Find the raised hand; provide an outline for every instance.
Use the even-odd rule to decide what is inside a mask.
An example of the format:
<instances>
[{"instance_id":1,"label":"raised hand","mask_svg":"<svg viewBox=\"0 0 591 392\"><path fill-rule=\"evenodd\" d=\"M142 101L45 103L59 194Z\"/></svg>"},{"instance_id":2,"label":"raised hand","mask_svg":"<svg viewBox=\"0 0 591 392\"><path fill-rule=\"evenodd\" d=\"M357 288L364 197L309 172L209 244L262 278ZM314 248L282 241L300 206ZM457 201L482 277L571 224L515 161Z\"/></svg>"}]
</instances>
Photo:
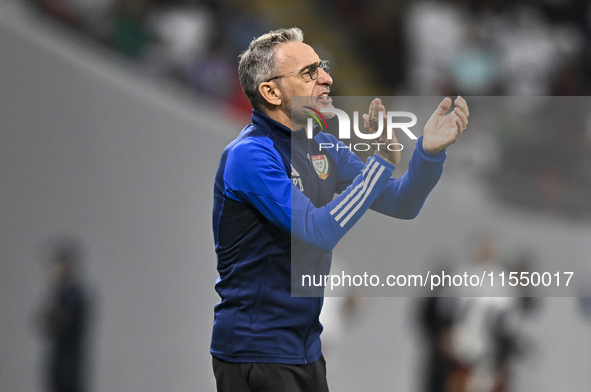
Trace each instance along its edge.
<instances>
[{"instance_id":1,"label":"raised hand","mask_svg":"<svg viewBox=\"0 0 591 392\"><path fill-rule=\"evenodd\" d=\"M381 134L376 138L371 140L374 145L374 150L377 155L394 165L398 164L401 158L400 149L392 147L392 152L387 146L398 142L393 131L392 134L392 138L388 139L386 130L387 118L386 111L384 106L379 98L375 98L371 103L369 109L369 113L362 116L363 117L366 133L373 134L378 131L379 118L380 112L383 117L383 128Z\"/></svg>"},{"instance_id":2,"label":"raised hand","mask_svg":"<svg viewBox=\"0 0 591 392\"><path fill-rule=\"evenodd\" d=\"M466 101L459 95L454 102L455 106L454 110L448 114L444 114L451 108L452 100L448 97L444 98L430 118L424 127L422 144L425 151L432 153L438 153L457 141L468 124L469 110Z\"/></svg>"}]
</instances>

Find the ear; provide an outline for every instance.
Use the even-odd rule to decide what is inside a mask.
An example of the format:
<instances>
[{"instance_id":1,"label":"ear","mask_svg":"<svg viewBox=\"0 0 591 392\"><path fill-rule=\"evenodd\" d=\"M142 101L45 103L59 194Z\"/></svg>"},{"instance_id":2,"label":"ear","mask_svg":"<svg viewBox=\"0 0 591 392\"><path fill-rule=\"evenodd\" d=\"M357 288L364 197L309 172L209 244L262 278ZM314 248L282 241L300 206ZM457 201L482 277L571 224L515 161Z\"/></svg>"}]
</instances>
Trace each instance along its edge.
<instances>
[{"instance_id":1,"label":"ear","mask_svg":"<svg viewBox=\"0 0 591 392\"><path fill-rule=\"evenodd\" d=\"M276 83L270 82L264 82L259 85L259 92L265 101L272 105L277 106L281 104L282 100L282 96L281 92Z\"/></svg>"}]
</instances>

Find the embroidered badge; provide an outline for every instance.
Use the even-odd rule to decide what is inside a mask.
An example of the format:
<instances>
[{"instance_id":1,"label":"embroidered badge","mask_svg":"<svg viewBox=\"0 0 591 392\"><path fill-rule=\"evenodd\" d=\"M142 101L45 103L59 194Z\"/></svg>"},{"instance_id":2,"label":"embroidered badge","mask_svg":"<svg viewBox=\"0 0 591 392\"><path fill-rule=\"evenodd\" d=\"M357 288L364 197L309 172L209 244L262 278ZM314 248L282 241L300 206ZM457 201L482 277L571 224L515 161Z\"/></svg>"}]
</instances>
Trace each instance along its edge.
<instances>
[{"instance_id":1,"label":"embroidered badge","mask_svg":"<svg viewBox=\"0 0 591 392\"><path fill-rule=\"evenodd\" d=\"M329 166L328 161L325 155L316 155L311 157L314 168L319 177L323 180L325 180L329 175Z\"/></svg>"}]
</instances>

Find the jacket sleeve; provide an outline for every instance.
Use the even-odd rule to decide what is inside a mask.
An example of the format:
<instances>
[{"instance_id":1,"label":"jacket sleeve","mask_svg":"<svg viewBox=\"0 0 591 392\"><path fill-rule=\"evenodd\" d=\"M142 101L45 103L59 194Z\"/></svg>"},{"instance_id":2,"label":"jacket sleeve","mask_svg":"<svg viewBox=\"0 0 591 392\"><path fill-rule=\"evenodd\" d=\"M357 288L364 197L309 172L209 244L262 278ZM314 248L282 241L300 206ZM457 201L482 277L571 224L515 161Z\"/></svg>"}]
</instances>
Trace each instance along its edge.
<instances>
[{"instance_id":1,"label":"jacket sleeve","mask_svg":"<svg viewBox=\"0 0 591 392\"><path fill-rule=\"evenodd\" d=\"M367 210L381 192L391 176L394 166L378 157L371 158L360 169L349 185L341 194L326 205L318 208L294 185L287 174L282 160L268 139L260 138L249 138L238 143L229 151L224 174L225 195L235 200L251 204L272 223L284 231L292 234L315 247L330 251Z\"/></svg>"},{"instance_id":2,"label":"jacket sleeve","mask_svg":"<svg viewBox=\"0 0 591 392\"><path fill-rule=\"evenodd\" d=\"M409 163L409 168L405 174L398 179L390 178L372 205L371 209L389 216L401 219L413 219L418 215L427 197L436 184L441 176L446 155L445 151L435 154L430 154L422 148L422 135L418 140L414 151ZM359 158L344 147L336 154L332 153L337 163L340 186L344 186L355 178L363 164Z\"/></svg>"}]
</instances>

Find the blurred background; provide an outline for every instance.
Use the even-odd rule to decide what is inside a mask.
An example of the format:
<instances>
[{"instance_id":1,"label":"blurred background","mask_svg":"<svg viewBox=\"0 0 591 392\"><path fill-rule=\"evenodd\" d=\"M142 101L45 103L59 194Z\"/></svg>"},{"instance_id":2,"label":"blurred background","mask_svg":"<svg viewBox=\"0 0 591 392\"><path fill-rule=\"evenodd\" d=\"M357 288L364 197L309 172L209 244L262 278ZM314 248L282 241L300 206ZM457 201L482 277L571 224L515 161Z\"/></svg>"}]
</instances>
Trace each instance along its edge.
<instances>
[{"instance_id":1,"label":"blurred background","mask_svg":"<svg viewBox=\"0 0 591 392\"><path fill-rule=\"evenodd\" d=\"M86 385L86 391L213 391L214 381L208 349L216 295L213 286L217 276L211 229L212 184L221 151L249 121L250 107L237 82L237 57L252 38L275 27L299 26L319 55L331 61L334 95L588 96L591 65L591 7L583 0L392 1L140 0L5 0L0 3L0 260L0 390L23 392L50 391L50 384ZM570 107L584 112L588 101L583 98L536 110L525 104L520 117L486 129L471 126L458 144L450 148L445 174L417 220L400 223L370 213L355 229L379 228L392 259L357 260L345 248L335 250L336 265L383 263L395 267L406 262L440 269L491 262L499 269L533 271L548 264L559 270L563 260L587 266L590 252L591 120L584 116L568 122ZM578 277L577 297L533 299L530 293L493 293L481 300L414 298L334 298L327 300L325 346L333 391L588 391L591 379L591 275ZM550 125L543 133L527 119ZM506 301L490 299L497 295L510 295Z\"/></svg>"}]
</instances>

